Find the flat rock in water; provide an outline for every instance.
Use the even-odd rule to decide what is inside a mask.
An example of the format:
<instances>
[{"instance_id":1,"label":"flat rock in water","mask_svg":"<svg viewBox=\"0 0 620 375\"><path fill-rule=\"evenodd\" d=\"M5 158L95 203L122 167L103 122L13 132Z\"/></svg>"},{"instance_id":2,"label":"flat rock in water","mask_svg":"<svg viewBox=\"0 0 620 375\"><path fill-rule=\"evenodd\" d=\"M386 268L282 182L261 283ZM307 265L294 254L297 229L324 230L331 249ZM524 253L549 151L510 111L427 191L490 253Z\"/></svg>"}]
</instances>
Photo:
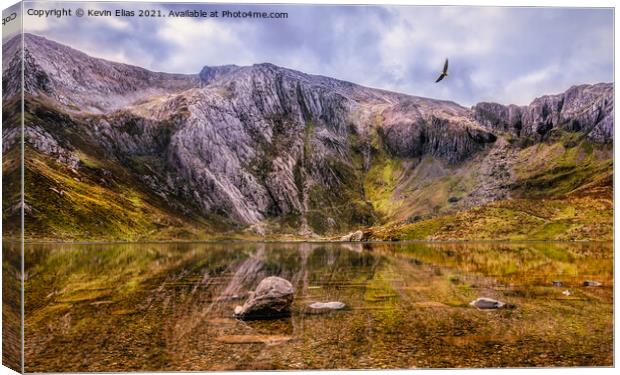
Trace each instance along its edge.
<instances>
[{"instance_id":1,"label":"flat rock in water","mask_svg":"<svg viewBox=\"0 0 620 375\"><path fill-rule=\"evenodd\" d=\"M250 298L245 302L243 306L236 306L234 310L234 317L245 320L262 319L272 319L290 315L290 308L293 301L294 293L294 288L290 282L280 277L272 276L262 280L254 292L249 294Z\"/></svg>"},{"instance_id":2,"label":"flat rock in water","mask_svg":"<svg viewBox=\"0 0 620 375\"><path fill-rule=\"evenodd\" d=\"M506 305L505 303L494 299L488 298L479 298L474 301L473 301L469 304L479 309L484 310L499 309L505 307Z\"/></svg>"},{"instance_id":3,"label":"flat rock in water","mask_svg":"<svg viewBox=\"0 0 620 375\"><path fill-rule=\"evenodd\" d=\"M309 305L311 312L326 312L330 311L343 309L346 305L344 303L337 301L334 301L330 302L316 302Z\"/></svg>"},{"instance_id":4,"label":"flat rock in water","mask_svg":"<svg viewBox=\"0 0 620 375\"><path fill-rule=\"evenodd\" d=\"M559 287L563 286L563 282L561 281L552 281L552 285L555 287Z\"/></svg>"}]
</instances>

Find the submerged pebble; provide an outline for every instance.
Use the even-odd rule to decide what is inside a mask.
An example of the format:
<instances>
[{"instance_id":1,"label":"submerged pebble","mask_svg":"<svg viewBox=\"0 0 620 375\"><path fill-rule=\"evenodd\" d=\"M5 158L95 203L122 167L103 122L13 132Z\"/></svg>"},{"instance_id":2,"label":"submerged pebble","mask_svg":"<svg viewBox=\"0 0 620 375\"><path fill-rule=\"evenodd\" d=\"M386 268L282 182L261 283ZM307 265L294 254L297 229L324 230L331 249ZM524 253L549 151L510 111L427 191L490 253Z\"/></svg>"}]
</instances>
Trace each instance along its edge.
<instances>
[{"instance_id":1,"label":"submerged pebble","mask_svg":"<svg viewBox=\"0 0 620 375\"><path fill-rule=\"evenodd\" d=\"M316 302L309 305L310 309L321 310L323 309L328 310L337 310L342 309L346 306L344 303L337 301L333 301L331 302L325 302L327 303L320 302Z\"/></svg>"},{"instance_id":2,"label":"submerged pebble","mask_svg":"<svg viewBox=\"0 0 620 375\"><path fill-rule=\"evenodd\" d=\"M494 299L482 297L482 298L475 299L477 300L471 302L470 305L482 310L487 310L505 308L512 307L512 306L500 301Z\"/></svg>"},{"instance_id":3,"label":"submerged pebble","mask_svg":"<svg viewBox=\"0 0 620 375\"><path fill-rule=\"evenodd\" d=\"M603 285L599 282L590 280L587 280L583 282L583 286L590 287L597 287Z\"/></svg>"}]
</instances>

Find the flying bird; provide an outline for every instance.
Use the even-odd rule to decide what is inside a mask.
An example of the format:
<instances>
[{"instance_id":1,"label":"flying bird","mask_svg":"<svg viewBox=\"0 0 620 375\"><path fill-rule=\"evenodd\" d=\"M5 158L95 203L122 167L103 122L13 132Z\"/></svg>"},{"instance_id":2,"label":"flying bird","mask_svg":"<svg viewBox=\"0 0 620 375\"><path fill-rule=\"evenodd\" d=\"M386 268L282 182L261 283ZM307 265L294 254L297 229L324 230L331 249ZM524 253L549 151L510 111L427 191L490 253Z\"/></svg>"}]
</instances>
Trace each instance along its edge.
<instances>
[{"instance_id":1,"label":"flying bird","mask_svg":"<svg viewBox=\"0 0 620 375\"><path fill-rule=\"evenodd\" d=\"M440 81L445 77L448 76L448 59L446 58L443 69L442 73L440 75L435 82L436 83Z\"/></svg>"}]
</instances>

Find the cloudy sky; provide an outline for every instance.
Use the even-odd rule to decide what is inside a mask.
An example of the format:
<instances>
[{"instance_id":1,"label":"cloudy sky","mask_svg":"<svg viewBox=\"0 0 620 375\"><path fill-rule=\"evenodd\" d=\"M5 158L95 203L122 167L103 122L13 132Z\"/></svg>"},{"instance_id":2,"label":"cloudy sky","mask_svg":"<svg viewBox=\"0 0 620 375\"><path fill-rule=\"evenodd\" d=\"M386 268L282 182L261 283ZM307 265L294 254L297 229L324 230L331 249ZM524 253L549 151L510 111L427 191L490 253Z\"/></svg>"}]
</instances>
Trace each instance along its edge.
<instances>
[{"instance_id":1,"label":"cloudy sky","mask_svg":"<svg viewBox=\"0 0 620 375\"><path fill-rule=\"evenodd\" d=\"M160 9L166 13L169 9L240 10L288 12L288 19L212 19L115 17L107 18L84 17L50 18L26 17L25 30L71 46L95 56L165 72L196 73L205 65L272 63L309 73L325 75L369 86L417 95L456 101L463 105L471 105L481 101L526 104L539 95L560 92L575 84L613 81L613 11L609 9L560 8L323 6L291 5L241 6L200 4L163 6L159 5L102 3L98 9ZM26 3L25 8L50 9L62 7L94 9L93 4ZM446 57L450 58L450 76L439 84L434 83Z\"/></svg>"}]
</instances>

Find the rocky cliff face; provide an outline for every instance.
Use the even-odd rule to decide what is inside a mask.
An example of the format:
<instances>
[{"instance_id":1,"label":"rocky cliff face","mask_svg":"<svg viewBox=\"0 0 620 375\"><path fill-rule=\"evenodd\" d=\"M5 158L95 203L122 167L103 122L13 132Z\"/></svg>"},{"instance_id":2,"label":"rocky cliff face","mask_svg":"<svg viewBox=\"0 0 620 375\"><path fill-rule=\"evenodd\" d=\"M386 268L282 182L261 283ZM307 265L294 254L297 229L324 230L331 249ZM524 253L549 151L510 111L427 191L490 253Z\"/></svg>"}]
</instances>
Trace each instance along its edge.
<instances>
[{"instance_id":1,"label":"rocky cliff face","mask_svg":"<svg viewBox=\"0 0 620 375\"><path fill-rule=\"evenodd\" d=\"M611 143L613 139L613 111L614 101L612 84L604 83L593 85L581 85L572 87L562 94L543 96L534 100L530 105L521 107L513 105L506 106L495 103L479 103L472 108L474 118L488 128L521 136L530 136L542 139L554 128L583 133L592 140L598 143Z\"/></svg>"},{"instance_id":2,"label":"rocky cliff face","mask_svg":"<svg viewBox=\"0 0 620 375\"><path fill-rule=\"evenodd\" d=\"M80 173L94 156L78 139L88 138L100 152L95 156L124 166L153 193L185 215L216 216L263 234L267 223L277 222L276 232L288 225L300 235L339 233L385 220L385 214L371 192L380 191L390 200L415 194L405 191L420 168L417 161L430 157L446 170L484 159L490 150L506 148L506 143L496 141L505 134L542 140L553 128L586 134L593 142L609 143L613 136L613 92L611 84L575 86L563 94L538 98L530 106L522 107L483 103L468 109L453 103L372 89L325 77L310 75L272 65L205 67L198 75L182 75L151 72L140 68L93 58L73 49L34 35L25 35L26 94L29 101L50 106L44 117L52 117L51 123L79 123L79 136L68 136L67 129L27 122L27 142L35 150ZM15 74L15 64L7 63L2 76L9 85L5 98L15 94L10 83ZM472 191L486 191L462 202L482 202L498 195L479 188ZM378 167L384 173L394 173L394 183L375 181ZM425 171L430 181L443 177L445 173ZM396 174L391 165L412 165ZM6 48L17 51L14 43ZM483 170L497 170L487 165Z\"/></svg>"}]
</instances>

